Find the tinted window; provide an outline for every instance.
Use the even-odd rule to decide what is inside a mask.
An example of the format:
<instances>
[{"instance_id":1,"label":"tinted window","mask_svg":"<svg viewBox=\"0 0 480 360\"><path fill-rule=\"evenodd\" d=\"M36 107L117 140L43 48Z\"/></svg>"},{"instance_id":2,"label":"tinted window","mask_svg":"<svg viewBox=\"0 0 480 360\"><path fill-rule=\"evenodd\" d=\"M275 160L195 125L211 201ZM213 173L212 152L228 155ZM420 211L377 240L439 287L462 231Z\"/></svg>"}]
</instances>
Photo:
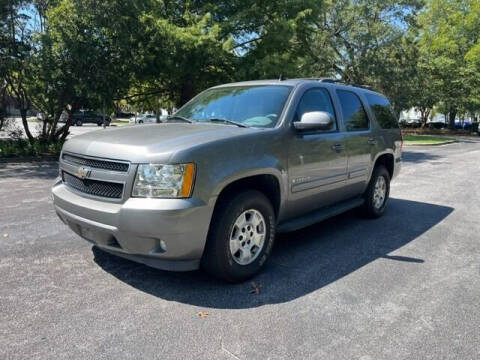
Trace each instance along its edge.
<instances>
[{"instance_id":1,"label":"tinted window","mask_svg":"<svg viewBox=\"0 0 480 360\"><path fill-rule=\"evenodd\" d=\"M367 94L366 96L370 107L373 112L378 123L383 129L397 128L399 127L397 119L389 102L385 97L379 95L371 94Z\"/></svg>"},{"instance_id":2,"label":"tinted window","mask_svg":"<svg viewBox=\"0 0 480 360\"><path fill-rule=\"evenodd\" d=\"M178 111L175 115L182 116L198 122L209 121L209 118L221 118L231 120L255 127L274 127L276 124L283 110L286 101L293 87L281 85L266 85L264 86L237 86L216 88L208 89L193 99Z\"/></svg>"},{"instance_id":3,"label":"tinted window","mask_svg":"<svg viewBox=\"0 0 480 360\"><path fill-rule=\"evenodd\" d=\"M299 121L304 113L316 111L321 111L329 113L335 120L335 116L331 98L328 92L325 88L315 88L306 91L302 97L296 111L295 117L295 121ZM330 130L337 130L336 123L335 121L334 127Z\"/></svg>"},{"instance_id":4,"label":"tinted window","mask_svg":"<svg viewBox=\"0 0 480 360\"><path fill-rule=\"evenodd\" d=\"M341 104L344 122L346 127L346 131L353 131L368 130L369 126L368 118L361 102L358 96L354 93L350 91L342 90L337 90L337 94L339 98Z\"/></svg>"}]
</instances>

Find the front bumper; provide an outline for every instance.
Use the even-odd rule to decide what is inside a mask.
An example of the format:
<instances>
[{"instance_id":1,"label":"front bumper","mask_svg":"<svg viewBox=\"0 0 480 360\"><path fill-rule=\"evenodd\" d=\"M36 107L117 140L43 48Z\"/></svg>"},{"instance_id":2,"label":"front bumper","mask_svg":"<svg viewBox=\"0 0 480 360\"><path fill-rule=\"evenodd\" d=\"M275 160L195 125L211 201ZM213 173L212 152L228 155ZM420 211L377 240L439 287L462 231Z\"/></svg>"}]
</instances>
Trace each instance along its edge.
<instances>
[{"instance_id":1,"label":"front bumper","mask_svg":"<svg viewBox=\"0 0 480 360\"><path fill-rule=\"evenodd\" d=\"M130 198L122 203L109 202L85 197L71 190L59 180L52 189L55 210L62 221L70 227L77 234L106 251L131 260L164 270L185 271L198 269L204 248L213 210L214 200L207 204L200 200L194 198L186 199L158 199Z\"/></svg>"}]
</instances>

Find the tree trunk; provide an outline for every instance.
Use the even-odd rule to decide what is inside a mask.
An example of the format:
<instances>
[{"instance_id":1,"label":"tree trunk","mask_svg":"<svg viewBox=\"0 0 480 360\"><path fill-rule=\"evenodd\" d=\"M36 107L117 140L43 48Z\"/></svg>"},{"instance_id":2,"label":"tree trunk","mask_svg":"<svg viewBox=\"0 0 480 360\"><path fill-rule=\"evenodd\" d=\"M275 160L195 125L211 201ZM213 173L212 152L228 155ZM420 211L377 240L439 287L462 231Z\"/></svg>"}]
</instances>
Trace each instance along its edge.
<instances>
[{"instance_id":1,"label":"tree trunk","mask_svg":"<svg viewBox=\"0 0 480 360\"><path fill-rule=\"evenodd\" d=\"M421 128L425 128L426 124L428 120L429 113L430 113L429 109L420 109L421 117Z\"/></svg>"},{"instance_id":2,"label":"tree trunk","mask_svg":"<svg viewBox=\"0 0 480 360\"><path fill-rule=\"evenodd\" d=\"M455 120L457 112L457 111L456 107L451 107L449 113L449 128L451 129L455 129Z\"/></svg>"},{"instance_id":3,"label":"tree trunk","mask_svg":"<svg viewBox=\"0 0 480 360\"><path fill-rule=\"evenodd\" d=\"M178 107L181 107L193 97L193 84L190 76L188 76L184 81L181 87L180 96Z\"/></svg>"},{"instance_id":4,"label":"tree trunk","mask_svg":"<svg viewBox=\"0 0 480 360\"><path fill-rule=\"evenodd\" d=\"M48 141L51 142L54 140L56 140L56 129L61 113L58 109L55 115L49 132Z\"/></svg>"},{"instance_id":5,"label":"tree trunk","mask_svg":"<svg viewBox=\"0 0 480 360\"><path fill-rule=\"evenodd\" d=\"M27 109L20 109L21 119L22 117L22 122L25 132L26 135L29 141L32 142L34 141L34 138L31 133L29 129L29 127L27 119Z\"/></svg>"}]
</instances>

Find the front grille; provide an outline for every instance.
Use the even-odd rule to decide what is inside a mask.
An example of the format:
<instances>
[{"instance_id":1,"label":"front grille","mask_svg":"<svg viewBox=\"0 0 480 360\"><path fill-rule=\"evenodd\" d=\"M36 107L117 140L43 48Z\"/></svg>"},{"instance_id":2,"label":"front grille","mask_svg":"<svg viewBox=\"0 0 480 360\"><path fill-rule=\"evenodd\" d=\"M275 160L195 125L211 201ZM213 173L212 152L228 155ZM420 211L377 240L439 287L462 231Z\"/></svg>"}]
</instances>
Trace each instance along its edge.
<instances>
[{"instance_id":1,"label":"front grille","mask_svg":"<svg viewBox=\"0 0 480 360\"><path fill-rule=\"evenodd\" d=\"M62 174L63 182L68 186L80 192L95 196L116 199L121 199L123 191L123 184L119 183L115 183L96 180L90 179L81 179L64 171Z\"/></svg>"},{"instance_id":2,"label":"front grille","mask_svg":"<svg viewBox=\"0 0 480 360\"><path fill-rule=\"evenodd\" d=\"M127 172L129 168L129 164L127 163L113 161L107 160L100 160L89 158L82 157L68 154L63 154L63 160L68 163L72 164L77 165L87 166L93 168L121 172Z\"/></svg>"}]
</instances>

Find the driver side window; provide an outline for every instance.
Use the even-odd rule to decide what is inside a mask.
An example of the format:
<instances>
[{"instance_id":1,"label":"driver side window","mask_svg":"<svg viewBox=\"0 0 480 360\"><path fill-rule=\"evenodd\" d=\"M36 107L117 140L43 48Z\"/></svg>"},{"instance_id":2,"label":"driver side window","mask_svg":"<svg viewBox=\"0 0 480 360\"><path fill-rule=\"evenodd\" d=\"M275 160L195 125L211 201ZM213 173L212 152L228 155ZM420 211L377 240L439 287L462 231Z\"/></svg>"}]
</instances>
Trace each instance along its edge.
<instances>
[{"instance_id":1,"label":"driver side window","mask_svg":"<svg viewBox=\"0 0 480 360\"><path fill-rule=\"evenodd\" d=\"M323 88L314 88L306 91L303 95L297 108L295 115L294 121L299 121L304 113L316 111L321 111L326 112L330 114L334 120L333 128L328 131L337 131L337 123L333 107L332 101L327 89Z\"/></svg>"}]
</instances>

